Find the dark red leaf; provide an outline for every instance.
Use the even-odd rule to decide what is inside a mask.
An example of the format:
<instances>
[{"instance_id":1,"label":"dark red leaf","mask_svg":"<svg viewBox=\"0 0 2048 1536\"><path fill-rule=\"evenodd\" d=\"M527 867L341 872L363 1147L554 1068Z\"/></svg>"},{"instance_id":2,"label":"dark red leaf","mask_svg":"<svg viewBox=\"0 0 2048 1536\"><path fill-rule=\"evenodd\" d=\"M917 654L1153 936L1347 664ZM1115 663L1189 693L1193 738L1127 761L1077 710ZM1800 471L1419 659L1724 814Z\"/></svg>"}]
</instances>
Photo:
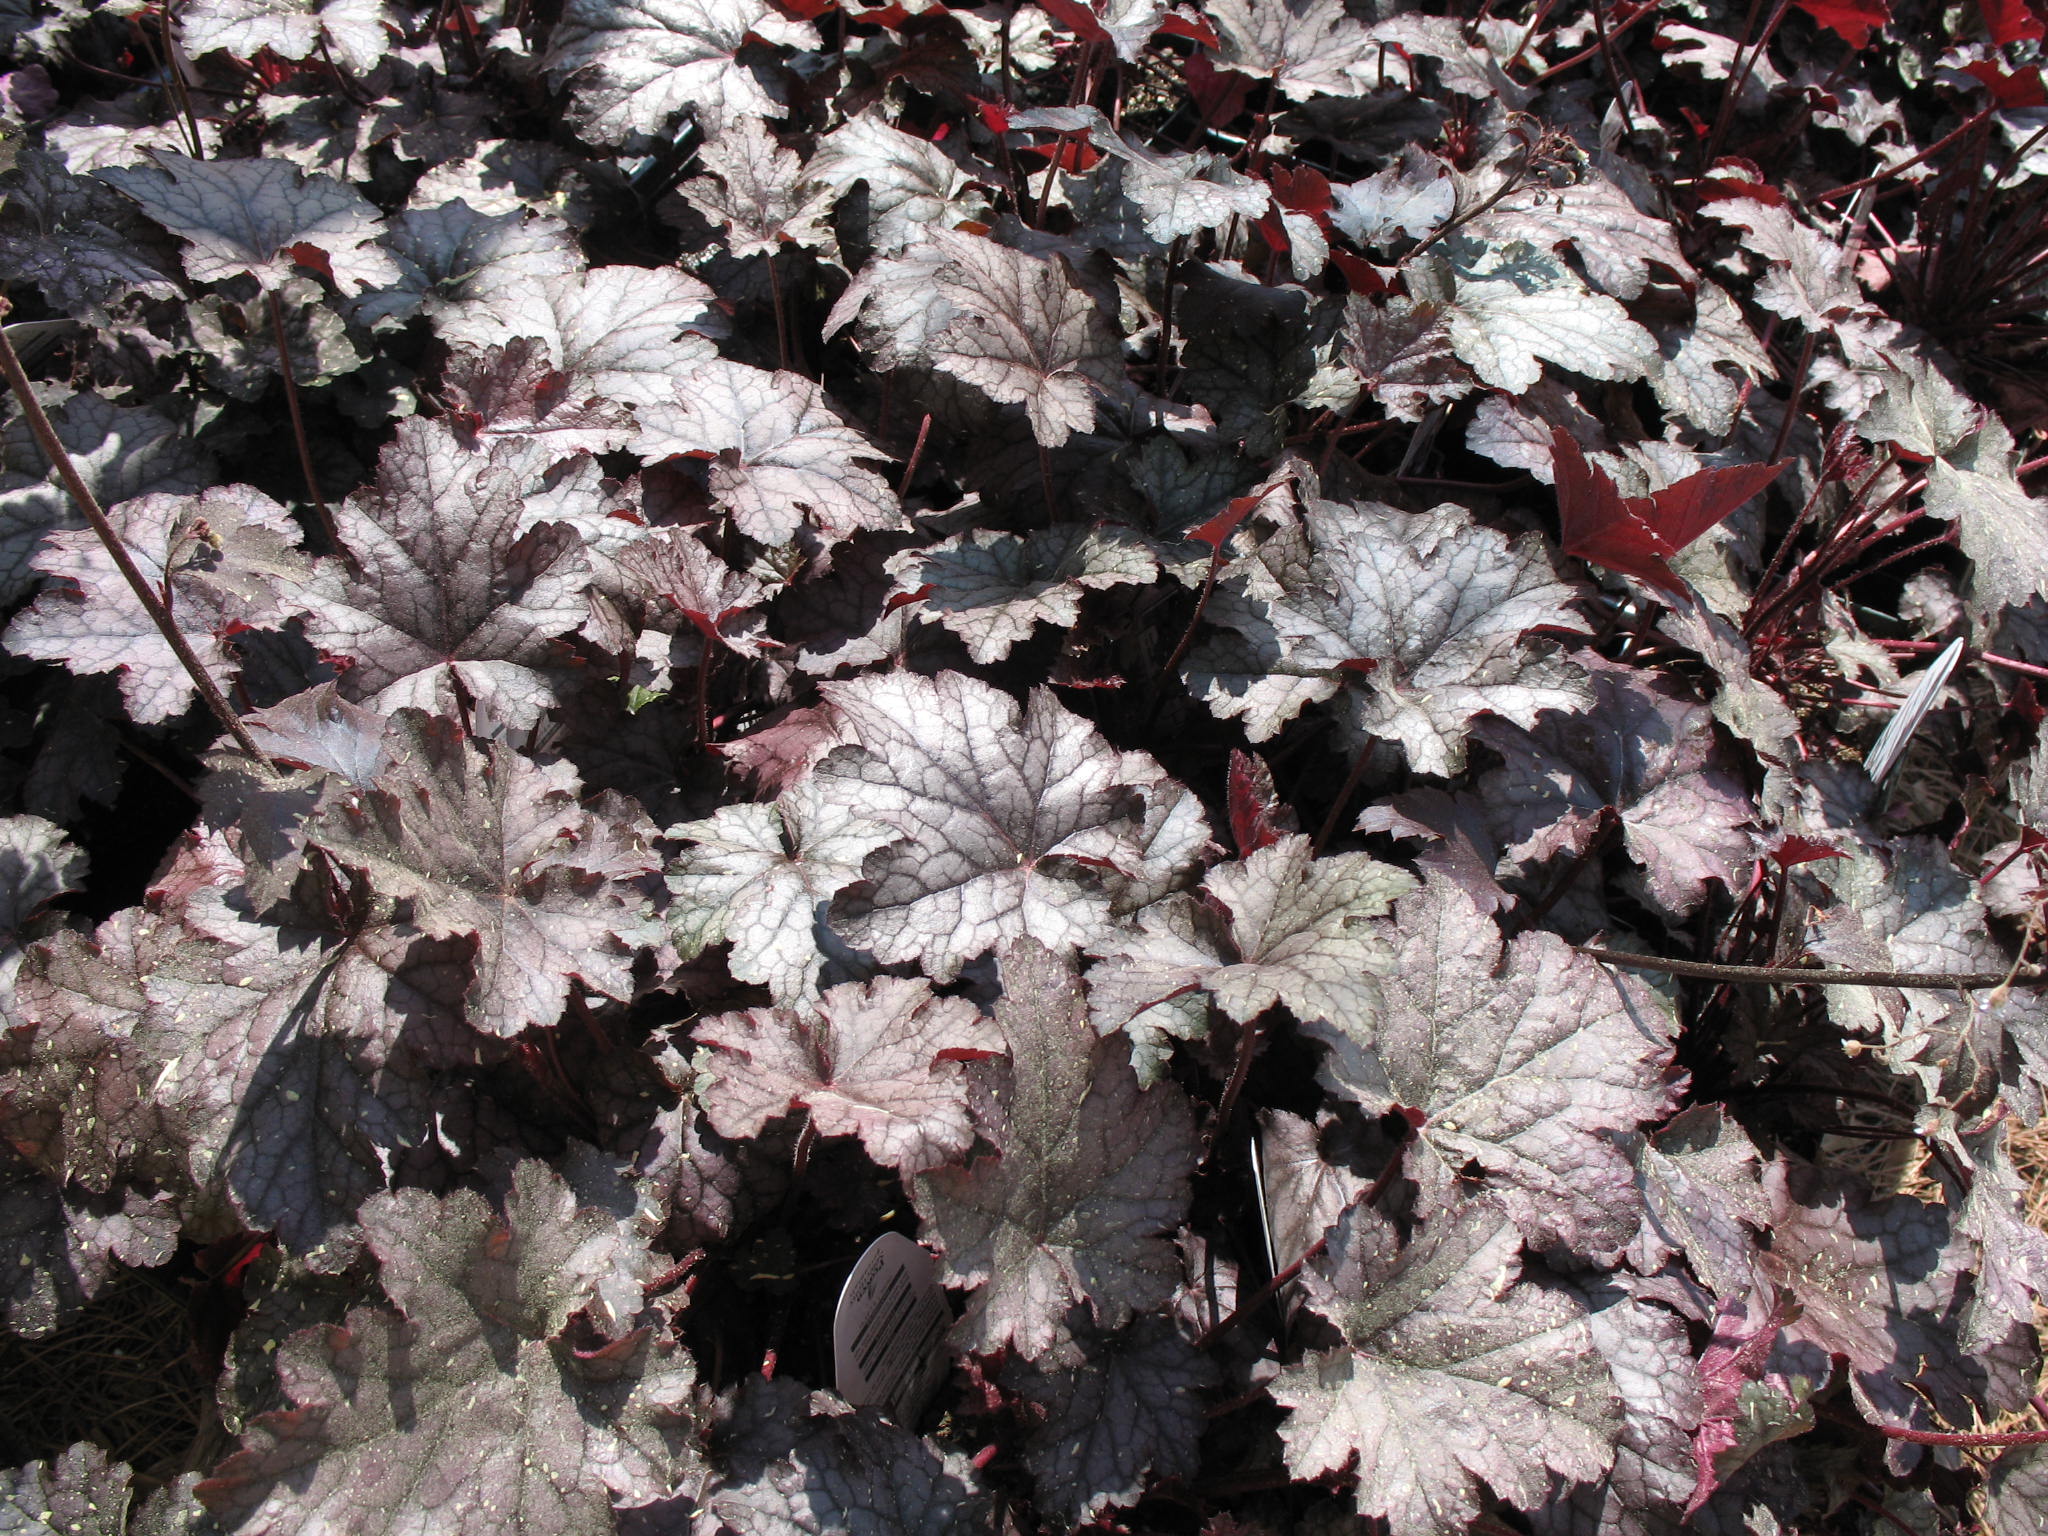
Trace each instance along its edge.
<instances>
[{"instance_id":1,"label":"dark red leaf","mask_svg":"<svg viewBox=\"0 0 2048 1536\"><path fill-rule=\"evenodd\" d=\"M1979 0L1979 9L1994 45L2002 47L2018 41L2041 41L2048 32L2048 17L2030 0Z\"/></svg>"},{"instance_id":2,"label":"dark red leaf","mask_svg":"<svg viewBox=\"0 0 2048 1536\"><path fill-rule=\"evenodd\" d=\"M1783 870L1825 859L1836 859L1846 857L1843 852L1819 841L1795 835L1787 835L1770 849L1770 856Z\"/></svg>"},{"instance_id":3,"label":"dark red leaf","mask_svg":"<svg viewBox=\"0 0 2048 1536\"><path fill-rule=\"evenodd\" d=\"M1775 464L1741 465L1700 471L1662 490L1646 500L1632 499L1627 503L1675 553L1692 542L1773 483L1790 461L1781 461Z\"/></svg>"},{"instance_id":4,"label":"dark red leaf","mask_svg":"<svg viewBox=\"0 0 2048 1536\"><path fill-rule=\"evenodd\" d=\"M1189 58L1184 73L1189 93L1204 124L1213 127L1226 125L1243 111L1253 80L1237 71L1217 68L1206 54L1198 51Z\"/></svg>"},{"instance_id":5,"label":"dark red leaf","mask_svg":"<svg viewBox=\"0 0 2048 1536\"><path fill-rule=\"evenodd\" d=\"M1997 61L1981 60L1964 67L1963 72L1975 78L1988 89L1998 111L2048 106L2048 88L2039 69L2028 69L2009 74ZM2043 27L2018 0L2007 0L1996 8L2016 10L2026 17L2033 27L2033 32L2017 35L2041 38ZM1987 24L1989 24L1991 7L1987 7Z\"/></svg>"},{"instance_id":6,"label":"dark red leaf","mask_svg":"<svg viewBox=\"0 0 2048 1536\"><path fill-rule=\"evenodd\" d=\"M1216 515L1188 532L1185 536L1188 540L1207 543L1218 552L1246 517L1265 499L1263 493L1255 493L1233 499Z\"/></svg>"},{"instance_id":7,"label":"dark red leaf","mask_svg":"<svg viewBox=\"0 0 2048 1536\"><path fill-rule=\"evenodd\" d=\"M1061 171L1077 174L1090 170L1101 158L1100 152L1096 150L1082 138L1060 138L1051 144L1022 147L1017 153L1050 161L1056 153Z\"/></svg>"},{"instance_id":8,"label":"dark red leaf","mask_svg":"<svg viewBox=\"0 0 2048 1536\"><path fill-rule=\"evenodd\" d=\"M1887 0L1795 0L1796 5L1819 24L1846 40L1853 49L1861 49L1867 44L1873 32L1882 28L1891 19Z\"/></svg>"},{"instance_id":9,"label":"dark red leaf","mask_svg":"<svg viewBox=\"0 0 2048 1536\"><path fill-rule=\"evenodd\" d=\"M1553 427L1554 470L1559 503L1562 546L1566 552L1607 568L1651 582L1675 593L1683 587L1662 558L1671 551L1629 506L1608 474L1591 463L1567 430Z\"/></svg>"},{"instance_id":10,"label":"dark red leaf","mask_svg":"<svg viewBox=\"0 0 2048 1536\"><path fill-rule=\"evenodd\" d=\"M1786 464L1737 466L1700 471L1646 498L1623 498L1609 475L1590 462L1565 428L1554 428L1552 436L1564 551L1611 570L1638 577L1677 594L1684 586L1664 562L1775 481Z\"/></svg>"},{"instance_id":11,"label":"dark red leaf","mask_svg":"<svg viewBox=\"0 0 2048 1536\"><path fill-rule=\"evenodd\" d=\"M1330 257L1344 278L1351 292L1363 296L1371 297L1386 293L1390 285L1373 264L1352 253L1333 248Z\"/></svg>"},{"instance_id":12,"label":"dark red leaf","mask_svg":"<svg viewBox=\"0 0 2048 1536\"><path fill-rule=\"evenodd\" d=\"M1100 19L1092 9L1080 0L1043 0L1041 8L1057 22L1071 29L1081 41L1100 43L1113 41L1111 35L1102 25Z\"/></svg>"},{"instance_id":13,"label":"dark red leaf","mask_svg":"<svg viewBox=\"0 0 2048 1536\"><path fill-rule=\"evenodd\" d=\"M1328 212L1334 203L1328 179L1311 165L1293 169L1276 165L1267 176L1276 200L1289 210L1311 215L1326 225Z\"/></svg>"},{"instance_id":14,"label":"dark red leaf","mask_svg":"<svg viewBox=\"0 0 2048 1536\"><path fill-rule=\"evenodd\" d=\"M307 242L300 242L287 247L295 262L318 273L332 283L335 277L327 252L315 245Z\"/></svg>"},{"instance_id":15,"label":"dark red leaf","mask_svg":"<svg viewBox=\"0 0 2048 1536\"><path fill-rule=\"evenodd\" d=\"M1751 199L1776 208L1785 206L1785 198L1781 191L1767 179L1761 169L1751 161L1736 157L1725 157L1718 161L1695 186L1696 195L1704 202L1734 199Z\"/></svg>"},{"instance_id":16,"label":"dark red leaf","mask_svg":"<svg viewBox=\"0 0 2048 1536\"><path fill-rule=\"evenodd\" d=\"M1155 36L1163 34L1185 38L1207 47L1221 47L1221 40L1208 20L1176 11L1162 19L1155 30Z\"/></svg>"},{"instance_id":17,"label":"dark red leaf","mask_svg":"<svg viewBox=\"0 0 2048 1536\"><path fill-rule=\"evenodd\" d=\"M1228 815L1232 837L1241 859L1274 843L1290 828L1281 821L1293 819L1279 804L1270 769L1262 760L1233 748L1227 776Z\"/></svg>"}]
</instances>

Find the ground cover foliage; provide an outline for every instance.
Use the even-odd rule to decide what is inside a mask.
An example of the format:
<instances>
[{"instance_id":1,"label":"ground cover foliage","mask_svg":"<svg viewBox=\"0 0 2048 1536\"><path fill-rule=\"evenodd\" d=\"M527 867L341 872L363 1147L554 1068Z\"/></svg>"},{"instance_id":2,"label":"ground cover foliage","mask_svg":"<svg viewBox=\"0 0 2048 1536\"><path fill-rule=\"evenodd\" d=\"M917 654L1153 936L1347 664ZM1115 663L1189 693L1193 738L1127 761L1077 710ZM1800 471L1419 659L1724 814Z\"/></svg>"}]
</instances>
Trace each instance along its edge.
<instances>
[{"instance_id":1,"label":"ground cover foliage","mask_svg":"<svg viewBox=\"0 0 2048 1536\"><path fill-rule=\"evenodd\" d=\"M2031 0L1885 1L993 0L439 0L20 0L0 8L0 264L18 378L0 434L0 1225L7 1376L46 1406L105 1378L106 1409L7 1414L0 1527L174 1533L1391 1532L1391 1536L2033 1532L2048 1524L2037 1314L2048 1266L2009 1139L2043 1117L2048 635L2048 78ZM913 1423L832 1396L831 1306L857 1255L887 1230L927 1244L956 1307L942 1386ZM146 1275L176 1393L102 1365Z\"/></svg>"}]
</instances>

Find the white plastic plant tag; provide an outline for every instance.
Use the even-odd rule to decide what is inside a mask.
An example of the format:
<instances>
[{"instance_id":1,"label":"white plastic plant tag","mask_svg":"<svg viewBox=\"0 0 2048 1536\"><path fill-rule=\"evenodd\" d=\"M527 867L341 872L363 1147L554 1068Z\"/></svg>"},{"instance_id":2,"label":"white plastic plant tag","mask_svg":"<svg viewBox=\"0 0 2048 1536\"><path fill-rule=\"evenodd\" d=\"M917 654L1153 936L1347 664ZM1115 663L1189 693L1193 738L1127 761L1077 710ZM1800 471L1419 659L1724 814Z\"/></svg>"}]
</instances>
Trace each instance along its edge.
<instances>
[{"instance_id":1,"label":"white plastic plant tag","mask_svg":"<svg viewBox=\"0 0 2048 1536\"><path fill-rule=\"evenodd\" d=\"M899 1426L912 1426L943 1374L947 1360L940 1341L953 1320L929 1253L899 1233L885 1233L869 1246L845 1282L836 1310L833 1333L837 1391L849 1404L883 1409Z\"/></svg>"},{"instance_id":2,"label":"white plastic plant tag","mask_svg":"<svg viewBox=\"0 0 2048 1536\"><path fill-rule=\"evenodd\" d=\"M1905 700L1881 734L1865 761L1866 772L1873 783L1882 786L1904 755L1908 743L1934 705L1964 652L1965 642L1959 638L1950 644L1920 676Z\"/></svg>"},{"instance_id":3,"label":"white plastic plant tag","mask_svg":"<svg viewBox=\"0 0 2048 1536\"><path fill-rule=\"evenodd\" d=\"M1254 1129L1249 1139L1250 1160L1261 1225L1261 1231L1269 1274L1277 1274L1281 1267L1274 1238L1269 1200L1264 1178L1262 1145L1260 1133Z\"/></svg>"}]
</instances>

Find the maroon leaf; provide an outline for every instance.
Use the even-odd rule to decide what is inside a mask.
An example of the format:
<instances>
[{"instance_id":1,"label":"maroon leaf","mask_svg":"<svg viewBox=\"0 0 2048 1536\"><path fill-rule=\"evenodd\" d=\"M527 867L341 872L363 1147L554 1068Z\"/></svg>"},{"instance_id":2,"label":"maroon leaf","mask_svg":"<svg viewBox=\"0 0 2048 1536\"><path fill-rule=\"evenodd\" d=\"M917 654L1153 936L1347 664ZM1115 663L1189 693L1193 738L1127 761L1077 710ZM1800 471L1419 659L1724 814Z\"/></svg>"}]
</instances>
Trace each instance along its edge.
<instances>
[{"instance_id":1,"label":"maroon leaf","mask_svg":"<svg viewBox=\"0 0 2048 1536\"><path fill-rule=\"evenodd\" d=\"M1646 498L1624 498L1606 472L1589 461L1575 439L1560 426L1552 432L1564 551L1682 596L1685 587L1665 561L1769 486L1790 462L1700 470Z\"/></svg>"},{"instance_id":2,"label":"maroon leaf","mask_svg":"<svg viewBox=\"0 0 2048 1536\"><path fill-rule=\"evenodd\" d=\"M553 685L535 667L551 655L551 639L574 630L586 617L587 566L578 534L566 524L548 523L526 531L522 480L509 444L486 456L468 450L445 423L407 419L379 458L377 486L353 496L335 514L352 562L325 560L308 592L307 638L324 653L352 659L343 691L386 712L409 705L452 712L458 684L514 725L531 725L554 699Z\"/></svg>"},{"instance_id":3,"label":"maroon leaf","mask_svg":"<svg viewBox=\"0 0 2048 1536\"><path fill-rule=\"evenodd\" d=\"M984 1131L1001 1155L979 1159L966 1170L944 1169L919 1179L914 1196L943 1255L948 1281L977 1287L953 1334L963 1346L983 1354L1012 1346L1027 1359L1041 1359L1067 1343L1069 1307L1085 1303L1103 1327L1112 1329L1166 1301L1178 1266L1166 1236L1186 1207L1195 1154L1191 1115L1179 1089L1168 1083L1140 1092L1119 1037L1101 1038L1090 1028L1079 980L1037 941L1024 938L1002 951L1003 994L996 1020L1009 1046L1010 1060L979 1069L987 1091Z\"/></svg>"},{"instance_id":4,"label":"maroon leaf","mask_svg":"<svg viewBox=\"0 0 2048 1536\"><path fill-rule=\"evenodd\" d=\"M1860 50L1868 43L1872 34L1889 23L1892 14L1887 0L1794 0L1795 4L1815 21L1847 42L1852 50Z\"/></svg>"},{"instance_id":5,"label":"maroon leaf","mask_svg":"<svg viewBox=\"0 0 2048 1536\"><path fill-rule=\"evenodd\" d=\"M542 767L499 744L470 742L449 721L408 714L394 727L396 763L369 787L337 786L310 829L310 839L344 865L362 870L380 894L412 903L413 919L427 935L474 938L477 951L467 1010L476 1028L504 1036L558 1021L573 981L615 997L631 992L630 960L636 946L649 940L645 899L631 882L660 866L647 846L653 829L614 795L585 808L575 773L565 762Z\"/></svg>"},{"instance_id":6,"label":"maroon leaf","mask_svg":"<svg viewBox=\"0 0 2048 1536\"><path fill-rule=\"evenodd\" d=\"M1274 1388L1275 1399L1292 1413L1281 1429L1288 1466L1300 1478L1356 1467L1358 1511L1387 1518L1400 1536L1463 1536L1482 1506L1481 1482L1517 1504L1534 1504L1548 1488L1547 1468L1575 1480L1599 1476L1611 1466L1622 1415L1609 1372L1595 1345L1583 1302L1563 1289L1516 1281L1520 1240L1514 1225L1492 1201L1475 1199L1433 1218L1398 1256L1374 1238L1363 1239L1362 1291L1328 1302L1346 1342L1284 1370ZM1380 1219L1355 1207L1349 1222L1355 1235Z\"/></svg>"},{"instance_id":7,"label":"maroon leaf","mask_svg":"<svg viewBox=\"0 0 2048 1536\"><path fill-rule=\"evenodd\" d=\"M1270 767L1263 760L1233 748L1227 776L1227 806L1232 837L1240 858L1248 858L1251 854L1278 841L1283 836L1298 829L1293 811L1279 802Z\"/></svg>"},{"instance_id":8,"label":"maroon leaf","mask_svg":"<svg viewBox=\"0 0 2048 1536\"><path fill-rule=\"evenodd\" d=\"M611 1242L612 1223L599 1213L577 1213L559 1174L531 1162L522 1168L504 1220L469 1190L440 1201L416 1189L381 1197L364 1207L363 1224L395 1310L366 1306L350 1311L343 1326L312 1328L291 1337L277 1353L279 1381L293 1406L256 1418L242 1450L221 1464L197 1492L216 1514L249 1532L326 1531L364 1536L406 1528L427 1536L511 1536L542 1529L559 1536L612 1536L612 1502L644 1503L664 1495L693 1459L677 1429L694 1377L676 1346L645 1326L591 1353L556 1337L568 1310L588 1300L585 1277L559 1268L582 1238Z\"/></svg>"},{"instance_id":9,"label":"maroon leaf","mask_svg":"<svg viewBox=\"0 0 2048 1536\"><path fill-rule=\"evenodd\" d=\"M830 988L811 1009L756 1009L701 1021L692 1038L718 1051L712 1067L718 1079L701 1097L714 1128L730 1138L758 1136L769 1119L803 1108L819 1135L857 1135L876 1162L910 1177L965 1154L975 1138L964 1079L955 1063L984 1058L1001 1050L1001 1039L975 1006L963 999L934 997L923 979L881 978Z\"/></svg>"}]
</instances>

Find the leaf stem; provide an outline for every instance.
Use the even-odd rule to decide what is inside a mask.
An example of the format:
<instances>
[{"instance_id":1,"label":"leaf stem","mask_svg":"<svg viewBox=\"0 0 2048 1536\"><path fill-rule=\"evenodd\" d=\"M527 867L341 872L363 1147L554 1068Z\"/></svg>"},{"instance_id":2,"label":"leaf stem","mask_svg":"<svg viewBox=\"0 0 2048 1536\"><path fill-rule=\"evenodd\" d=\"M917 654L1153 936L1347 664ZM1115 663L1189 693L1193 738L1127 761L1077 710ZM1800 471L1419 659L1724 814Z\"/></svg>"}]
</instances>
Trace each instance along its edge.
<instances>
[{"instance_id":1,"label":"leaf stem","mask_svg":"<svg viewBox=\"0 0 2048 1536\"><path fill-rule=\"evenodd\" d=\"M1681 977L1744 984L1819 986L1830 985L1885 986L1908 990L1965 990L1992 989L2003 985L2030 986L2048 985L2048 970L2027 967L2024 973L1988 972L1949 973L1831 970L1817 967L1740 965L1692 961L1608 950L1593 946L1572 946L1580 954L1622 968L1657 972Z\"/></svg>"},{"instance_id":2,"label":"leaf stem","mask_svg":"<svg viewBox=\"0 0 2048 1536\"><path fill-rule=\"evenodd\" d=\"M372 108L376 103L364 93L333 57L326 35L323 31L318 44L322 59L332 73L343 95L353 104L360 108Z\"/></svg>"},{"instance_id":3,"label":"leaf stem","mask_svg":"<svg viewBox=\"0 0 2048 1536\"><path fill-rule=\"evenodd\" d=\"M1190 647L1202 616L1211 596L1220 571L1224 564L1223 543L1219 542L1212 551L1212 556L1196 605L1185 630L1174 650L1160 670L1159 676L1163 679L1172 675Z\"/></svg>"},{"instance_id":4,"label":"leaf stem","mask_svg":"<svg viewBox=\"0 0 2048 1536\"><path fill-rule=\"evenodd\" d=\"M166 0L159 18L160 32L166 72L171 82L172 93L180 110L184 126L192 146L192 159L205 160L204 146L197 119L191 103L188 87L178 60L178 52L172 30L173 2Z\"/></svg>"},{"instance_id":5,"label":"leaf stem","mask_svg":"<svg viewBox=\"0 0 2048 1536\"><path fill-rule=\"evenodd\" d=\"M813 1148L818 1138L814 1119L806 1112L804 1123L796 1143L792 1157L792 1196L796 1184L800 1183L806 1175Z\"/></svg>"},{"instance_id":6,"label":"leaf stem","mask_svg":"<svg viewBox=\"0 0 2048 1536\"><path fill-rule=\"evenodd\" d=\"M1167 251L1161 309L1161 327L1154 381L1154 387L1157 393L1170 401L1175 381L1172 377L1172 336L1174 321L1174 290L1185 237L1177 235Z\"/></svg>"},{"instance_id":7,"label":"leaf stem","mask_svg":"<svg viewBox=\"0 0 2048 1536\"><path fill-rule=\"evenodd\" d=\"M1741 61L1724 90L1722 102L1702 157L1702 163L1710 167L1718 160L1722 143L1732 122L1738 99L1789 10L1791 0L1776 0L1755 44L1744 57L1739 47L1737 51Z\"/></svg>"},{"instance_id":8,"label":"leaf stem","mask_svg":"<svg viewBox=\"0 0 2048 1536\"><path fill-rule=\"evenodd\" d=\"M1965 120L1961 125L1925 149L1870 176L1816 194L1811 200L1815 202L1826 202L1880 183L1917 164L1923 162L1972 129L1990 115L1990 110L1986 109Z\"/></svg>"},{"instance_id":9,"label":"leaf stem","mask_svg":"<svg viewBox=\"0 0 2048 1536\"><path fill-rule=\"evenodd\" d=\"M1602 52L1603 43L1596 43L1545 69L1531 80L1531 86L1540 85ZM1641 20L1659 9L1655 4L1640 4L1623 20L1614 25L1603 42L1608 49Z\"/></svg>"},{"instance_id":10,"label":"leaf stem","mask_svg":"<svg viewBox=\"0 0 2048 1536\"><path fill-rule=\"evenodd\" d=\"M85 481L35 396L31 382L0 325L0 369L18 400L32 433L69 494L186 672L210 711L243 750L259 765L268 762L266 758L188 643L161 598L139 567ZM0 320L11 310L11 302L0 297Z\"/></svg>"},{"instance_id":11,"label":"leaf stem","mask_svg":"<svg viewBox=\"0 0 2048 1536\"><path fill-rule=\"evenodd\" d=\"M775 251L770 250L764 253L778 348L778 366L785 371L793 371L789 333Z\"/></svg>"},{"instance_id":12,"label":"leaf stem","mask_svg":"<svg viewBox=\"0 0 2048 1536\"><path fill-rule=\"evenodd\" d=\"M1884 1437L1922 1445L1968 1448L2005 1448L2048 1443L2048 1429L1979 1433L1923 1431L1900 1428L1880 1424L1872 1426Z\"/></svg>"},{"instance_id":13,"label":"leaf stem","mask_svg":"<svg viewBox=\"0 0 2048 1536\"><path fill-rule=\"evenodd\" d=\"M320 490L315 473L295 378L281 298L274 288L266 294L292 428L304 479L324 535L330 546L353 568L355 561L340 538L331 511Z\"/></svg>"},{"instance_id":14,"label":"leaf stem","mask_svg":"<svg viewBox=\"0 0 2048 1536\"><path fill-rule=\"evenodd\" d=\"M1966 648L1962 660L1974 659L1987 665L2039 680L2048 681L2048 667L2039 666L1998 654ZM1881 640L1880 644L1887 650L1918 653L1938 651L1945 648L1944 642L1895 640Z\"/></svg>"},{"instance_id":15,"label":"leaf stem","mask_svg":"<svg viewBox=\"0 0 2048 1536\"><path fill-rule=\"evenodd\" d=\"M1635 132L1632 113L1613 39L1609 31L1602 0L1592 0L1591 7L1598 47L1617 103L1621 109L1624 133L1632 139ZM1632 76L1627 83L1632 85L1636 83ZM1636 93L1640 101L1640 86Z\"/></svg>"},{"instance_id":16,"label":"leaf stem","mask_svg":"<svg viewBox=\"0 0 2048 1536\"><path fill-rule=\"evenodd\" d=\"M1808 333L1795 369L1783 415L1770 452L1765 461L1772 464L1782 458L1796 421L1796 415L1802 403L1808 374L1817 345L1817 333Z\"/></svg>"},{"instance_id":17,"label":"leaf stem","mask_svg":"<svg viewBox=\"0 0 2048 1536\"><path fill-rule=\"evenodd\" d=\"M899 499L907 496L927 443L933 419L932 413L925 412L910 454L905 461L905 465L897 490Z\"/></svg>"},{"instance_id":18,"label":"leaf stem","mask_svg":"<svg viewBox=\"0 0 2048 1536\"><path fill-rule=\"evenodd\" d=\"M1235 1062L1210 1127L1210 1153L1219 1144L1221 1134L1227 1127L1243 1088L1263 1033L1259 1019L1255 1017L1251 1022L1242 1026Z\"/></svg>"},{"instance_id":19,"label":"leaf stem","mask_svg":"<svg viewBox=\"0 0 2048 1536\"><path fill-rule=\"evenodd\" d=\"M695 700L695 716L697 745L700 752L710 752L711 746L708 712L708 684L709 674L716 656L716 649L708 636L701 641L702 651L696 677Z\"/></svg>"},{"instance_id":20,"label":"leaf stem","mask_svg":"<svg viewBox=\"0 0 2048 1536\"><path fill-rule=\"evenodd\" d=\"M1321 1252L1326 1245L1326 1238L1317 1242L1298 1259L1277 1273L1229 1314L1205 1330L1192 1344L1196 1351L1204 1350L1264 1305L1297 1276L1307 1261Z\"/></svg>"},{"instance_id":21,"label":"leaf stem","mask_svg":"<svg viewBox=\"0 0 2048 1536\"><path fill-rule=\"evenodd\" d=\"M1311 847L1311 857L1319 857L1334 833L1367 767L1374 743L1369 737L1359 748L1339 792L1331 805Z\"/></svg>"}]
</instances>

